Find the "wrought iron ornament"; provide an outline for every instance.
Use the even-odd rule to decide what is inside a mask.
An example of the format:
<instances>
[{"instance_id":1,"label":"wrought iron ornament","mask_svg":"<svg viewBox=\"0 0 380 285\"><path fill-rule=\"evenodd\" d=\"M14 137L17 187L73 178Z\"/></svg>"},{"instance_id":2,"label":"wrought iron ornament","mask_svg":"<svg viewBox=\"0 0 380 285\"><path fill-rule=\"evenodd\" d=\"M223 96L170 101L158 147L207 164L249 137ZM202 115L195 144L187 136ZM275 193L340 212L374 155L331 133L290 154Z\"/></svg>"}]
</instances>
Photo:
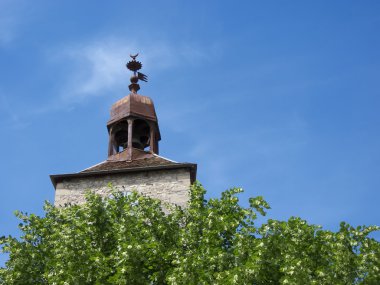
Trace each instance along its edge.
<instances>
[{"instance_id":1,"label":"wrought iron ornament","mask_svg":"<svg viewBox=\"0 0 380 285\"><path fill-rule=\"evenodd\" d=\"M142 67L142 63L136 60L136 59L139 54L138 53L135 55L131 55L129 56L133 59L127 63L126 66L127 68L133 72L133 74L130 79L131 83L129 86L129 90L133 93L136 93L140 88L139 84L138 83L139 80L146 82L147 82L147 76L144 74L140 72L138 72Z\"/></svg>"}]
</instances>

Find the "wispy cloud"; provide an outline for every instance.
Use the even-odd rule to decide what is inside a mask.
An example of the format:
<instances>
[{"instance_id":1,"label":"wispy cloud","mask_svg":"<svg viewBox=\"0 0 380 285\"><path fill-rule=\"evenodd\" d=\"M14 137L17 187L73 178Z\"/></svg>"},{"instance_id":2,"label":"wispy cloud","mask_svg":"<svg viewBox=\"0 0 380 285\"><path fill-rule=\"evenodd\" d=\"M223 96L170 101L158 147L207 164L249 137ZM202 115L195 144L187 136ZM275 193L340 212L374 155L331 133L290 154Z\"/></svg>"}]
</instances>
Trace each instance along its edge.
<instances>
[{"instance_id":1,"label":"wispy cloud","mask_svg":"<svg viewBox=\"0 0 380 285\"><path fill-rule=\"evenodd\" d=\"M62 60L67 60L71 67L70 77L66 78L65 86L61 86L63 91L60 98L63 102L69 104L82 101L86 98L101 95L109 89L116 88L125 81L125 71L120 63L124 62L128 51L136 49L131 44L125 45L118 44L114 42L107 43L103 42L94 42L96 43L87 44L80 46L75 46L67 47L60 56Z\"/></svg>"},{"instance_id":2,"label":"wispy cloud","mask_svg":"<svg viewBox=\"0 0 380 285\"><path fill-rule=\"evenodd\" d=\"M13 111L9 103L7 98L4 94L0 94L0 110L2 115L8 119L12 120L13 121L17 121L18 119L18 117L16 113L14 112Z\"/></svg>"},{"instance_id":3,"label":"wispy cloud","mask_svg":"<svg viewBox=\"0 0 380 285\"><path fill-rule=\"evenodd\" d=\"M64 84L61 88L62 92L59 99L62 102L67 105L71 105L92 97L101 96L111 90L117 90L122 87L125 88L128 83L126 79L126 70L122 63L127 61L130 53L141 52L140 60L143 61L146 72L153 70L164 70L171 67L186 64L195 64L207 56L213 51L203 49L195 44L187 43L189 44L176 45L166 42L156 43L144 43L134 42L112 38L107 39L97 40L84 43L66 46L58 52L53 52L53 59L56 61L63 61L70 66L70 75L65 79Z\"/></svg>"},{"instance_id":4,"label":"wispy cloud","mask_svg":"<svg viewBox=\"0 0 380 285\"><path fill-rule=\"evenodd\" d=\"M20 23L25 20L25 17L21 16L24 8L24 1L1 0L0 3L0 46L4 46L12 42L16 36L16 31Z\"/></svg>"},{"instance_id":5,"label":"wispy cloud","mask_svg":"<svg viewBox=\"0 0 380 285\"><path fill-rule=\"evenodd\" d=\"M1 13L0 18L0 45L4 45L8 43L12 40L13 36L12 30L13 31L14 22L12 18L5 16L1 15L4 13Z\"/></svg>"},{"instance_id":6,"label":"wispy cloud","mask_svg":"<svg viewBox=\"0 0 380 285\"><path fill-rule=\"evenodd\" d=\"M207 184L223 187L227 185L232 186L232 182L236 179L236 170L243 165L250 165L249 169L254 173L264 175L271 172L280 176L286 173L292 174L292 169L288 169L289 164L293 163L293 158L299 156L303 149L307 148L309 143L308 135L309 125L305 119L297 116L287 117L276 124L272 124L264 126L257 124L253 124L242 133L240 129L234 130L230 128L229 135L225 136L225 130L217 129L207 129L207 133L203 129L195 126L183 125L188 130L184 133L189 135L189 139L192 143L187 147L186 158L191 161L197 161L202 172L207 173L207 176L202 177L202 181ZM246 172L242 168L241 173Z\"/></svg>"},{"instance_id":7,"label":"wispy cloud","mask_svg":"<svg viewBox=\"0 0 380 285\"><path fill-rule=\"evenodd\" d=\"M6 95L0 93L0 126L3 127L8 127L14 129L18 129L23 128L29 125L29 123L21 119L19 115L17 113L12 107Z\"/></svg>"}]
</instances>

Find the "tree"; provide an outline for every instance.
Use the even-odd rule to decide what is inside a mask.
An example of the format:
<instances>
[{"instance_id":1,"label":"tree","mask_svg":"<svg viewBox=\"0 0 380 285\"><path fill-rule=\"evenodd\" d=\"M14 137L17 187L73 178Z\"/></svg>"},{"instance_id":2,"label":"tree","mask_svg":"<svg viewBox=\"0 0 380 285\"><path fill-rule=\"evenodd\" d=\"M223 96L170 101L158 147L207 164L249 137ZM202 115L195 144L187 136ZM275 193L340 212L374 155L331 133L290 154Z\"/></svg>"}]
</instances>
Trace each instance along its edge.
<instances>
[{"instance_id":1,"label":"tree","mask_svg":"<svg viewBox=\"0 0 380 285\"><path fill-rule=\"evenodd\" d=\"M19 226L22 232L20 240L10 236L1 238L2 251L10 254L5 268L0 269L0 284L7 284L380 284L380 243L368 236L372 232L380 229L375 226L354 228L343 222L338 233L325 230L294 216L287 221L269 220L259 227L254 224L258 215L264 215L269 206L262 197L250 198L248 208L240 206L237 194L243 191L237 187L223 192L220 199L204 200L205 190L197 182L190 191L191 199L186 209L163 204L159 201L133 193L127 195L114 191L113 197L104 199L89 192L85 204L57 208L46 202L44 209L47 214L43 217L15 213L22 221Z\"/></svg>"}]
</instances>

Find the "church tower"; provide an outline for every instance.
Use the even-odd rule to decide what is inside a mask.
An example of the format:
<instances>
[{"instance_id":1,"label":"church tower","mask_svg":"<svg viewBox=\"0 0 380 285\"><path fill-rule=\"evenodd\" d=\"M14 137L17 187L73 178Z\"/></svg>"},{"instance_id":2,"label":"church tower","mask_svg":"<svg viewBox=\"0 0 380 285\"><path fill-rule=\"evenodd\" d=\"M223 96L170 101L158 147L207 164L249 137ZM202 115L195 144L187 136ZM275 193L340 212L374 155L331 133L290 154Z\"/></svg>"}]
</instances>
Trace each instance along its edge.
<instances>
[{"instance_id":1,"label":"church tower","mask_svg":"<svg viewBox=\"0 0 380 285\"><path fill-rule=\"evenodd\" d=\"M51 175L50 177L55 188L55 206L62 206L69 203L75 204L83 203L85 192L89 189L103 196L108 196L110 191L109 182L118 190L124 192L137 191L142 194L185 207L189 198L188 194L191 184L196 180L196 164L188 163L179 163L160 156L158 143L161 139L157 117L152 99L136 93L140 89L139 80L147 82L147 76L139 71L142 67L142 63L136 60L138 55L131 56L132 60L127 63L127 68L133 72L129 86L130 94L113 104L110 119L107 124L109 137L108 150L108 159L102 162L77 173Z\"/></svg>"}]
</instances>

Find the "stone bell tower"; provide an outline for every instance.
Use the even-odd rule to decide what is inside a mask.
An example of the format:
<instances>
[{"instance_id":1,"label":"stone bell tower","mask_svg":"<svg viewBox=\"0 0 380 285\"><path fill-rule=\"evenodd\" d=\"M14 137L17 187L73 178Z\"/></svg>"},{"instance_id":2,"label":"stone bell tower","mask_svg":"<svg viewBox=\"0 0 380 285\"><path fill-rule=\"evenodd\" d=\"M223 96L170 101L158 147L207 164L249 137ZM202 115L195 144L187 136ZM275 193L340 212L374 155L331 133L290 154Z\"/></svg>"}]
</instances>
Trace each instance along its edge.
<instances>
[{"instance_id":1,"label":"stone bell tower","mask_svg":"<svg viewBox=\"0 0 380 285\"><path fill-rule=\"evenodd\" d=\"M136 93L140 88L138 81L147 81L147 76L139 72L142 66L141 62L137 61L136 56L131 56L132 60L127 63L127 68L133 72L129 88L131 93L112 105L110 119L107 124L109 136L108 151L108 159L102 162L77 173L50 175L55 191L55 206L62 206L69 203L83 203L86 190L91 190L100 195L108 196L110 191L108 186L110 182L117 189L124 192L136 191L148 196L160 199L165 202L185 206L189 198L188 193L190 186L196 179L196 164L188 163L179 163L160 156L158 143L161 139L157 117L152 99Z\"/></svg>"}]
</instances>

